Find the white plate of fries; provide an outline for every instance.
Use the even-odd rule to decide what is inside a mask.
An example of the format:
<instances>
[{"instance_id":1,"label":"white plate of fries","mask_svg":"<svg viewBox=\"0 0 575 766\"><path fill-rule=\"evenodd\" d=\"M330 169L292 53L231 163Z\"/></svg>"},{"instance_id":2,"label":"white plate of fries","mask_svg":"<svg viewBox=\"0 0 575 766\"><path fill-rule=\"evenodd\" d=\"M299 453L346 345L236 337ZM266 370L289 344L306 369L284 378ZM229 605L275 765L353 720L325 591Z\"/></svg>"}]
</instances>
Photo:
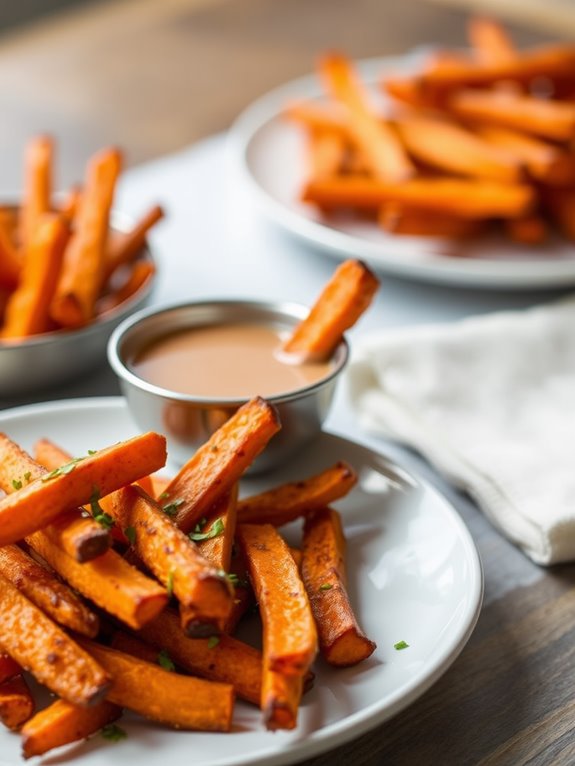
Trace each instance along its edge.
<instances>
[{"instance_id":1,"label":"white plate of fries","mask_svg":"<svg viewBox=\"0 0 575 766\"><path fill-rule=\"evenodd\" d=\"M402 83L429 70L428 62L437 57L440 66L475 66L473 50L445 52L438 57L430 50L420 50L395 58L377 58L353 63L337 55L325 56L318 74L297 79L263 96L242 113L231 130L232 150L239 159L242 173L265 215L287 232L337 258L359 257L382 271L426 281L489 288L524 289L557 287L575 283L575 251L571 221L575 207L575 160L569 131L575 108L567 99L557 107L568 124L561 140L532 133L519 133L520 118L512 118L508 125L492 123L448 110L438 112L421 105L401 110L384 91L382 82ZM331 100L326 94L326 73L336 60L348 70L345 76L353 81L356 73L368 100L363 102L372 119L392 126L393 141L399 141L409 166L406 172L401 159L397 178L405 171L406 192L397 193L398 181L380 183L372 165L378 158L366 158L361 141L349 131L350 112L333 95L341 83L331 85ZM468 93L492 96L496 89L473 90L462 88L456 92L458 109L500 109L500 105L467 103ZM497 94L515 115L523 107L521 90ZM532 164L513 143L523 141L544 160L545 168ZM538 63L540 53L519 51L515 54L520 67ZM550 45L550 55L574 59L575 47ZM476 206L484 193L489 199L488 207L481 211ZM555 188L557 164L561 166L561 188ZM529 96L537 109L543 99ZM553 135L557 127L553 122L548 132ZM357 99L358 90L347 98Z\"/></svg>"},{"instance_id":2,"label":"white plate of fries","mask_svg":"<svg viewBox=\"0 0 575 766\"><path fill-rule=\"evenodd\" d=\"M347 544L348 593L358 619L367 636L378 645L373 654L357 666L340 669L316 660L314 685L303 697L295 730L267 732L258 706L236 700L230 733L175 731L127 712L115 725L85 741L49 753L43 762L55 764L71 761L88 766L104 766L111 762L138 762L145 766L160 766L168 761L175 766L187 766L191 760L201 766L293 763L333 748L377 726L410 704L440 677L463 649L476 623L481 606L483 581L480 560L469 532L452 506L437 491L382 455L335 435L323 434L291 462L279 471L242 481L239 497L250 496L286 482L298 481L343 460L357 473L358 482L348 495L333 505L341 513ZM73 455L86 455L137 435L123 398L99 398L46 403L13 409L0 414L0 431L29 452L37 440L46 436ZM22 764L20 735L0 729L0 763L4 766ZM293 523L281 529L289 545L296 546L301 535L301 524ZM254 614L240 630L241 638L258 636L259 624ZM171 702L176 710L180 701L176 696Z\"/></svg>"}]
</instances>

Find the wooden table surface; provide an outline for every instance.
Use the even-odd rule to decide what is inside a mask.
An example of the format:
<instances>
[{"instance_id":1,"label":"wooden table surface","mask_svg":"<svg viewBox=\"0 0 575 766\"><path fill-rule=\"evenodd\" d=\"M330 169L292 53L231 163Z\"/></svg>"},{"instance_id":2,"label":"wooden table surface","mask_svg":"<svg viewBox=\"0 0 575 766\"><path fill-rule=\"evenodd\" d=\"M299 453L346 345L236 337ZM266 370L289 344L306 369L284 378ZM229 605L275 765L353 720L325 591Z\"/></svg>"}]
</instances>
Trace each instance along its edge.
<instances>
[{"instance_id":1,"label":"wooden table surface","mask_svg":"<svg viewBox=\"0 0 575 766\"><path fill-rule=\"evenodd\" d=\"M357 57L397 53L424 43L461 44L466 18L462 12L411 0L235 0L131 0L105 3L54 18L5 37L0 46L0 102L4 110L0 126L0 158L2 192L17 190L21 184L21 155L26 138L37 131L52 131L60 141L61 184L77 179L90 152L110 142L125 147L129 164L136 164L183 147L207 135L225 129L242 107L270 88L310 70L318 50L340 48ZM461 766L466 765L575 764L575 687L572 663L575 658L575 565L540 570L497 534L479 512L472 508L465 518L478 544L485 565L486 599L479 623L467 647L448 672L425 695L394 719L354 742L314 760L313 764L424 765ZM511 27L519 44L541 40L538 33Z\"/></svg>"}]
</instances>

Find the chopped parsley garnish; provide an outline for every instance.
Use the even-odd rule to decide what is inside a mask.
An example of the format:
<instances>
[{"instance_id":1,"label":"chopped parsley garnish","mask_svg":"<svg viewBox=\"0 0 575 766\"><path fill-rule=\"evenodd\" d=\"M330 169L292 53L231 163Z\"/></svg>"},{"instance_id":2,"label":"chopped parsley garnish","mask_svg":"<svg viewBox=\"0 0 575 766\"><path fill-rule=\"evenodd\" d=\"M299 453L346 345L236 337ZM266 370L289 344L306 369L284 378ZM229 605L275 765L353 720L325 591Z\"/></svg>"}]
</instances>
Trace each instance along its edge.
<instances>
[{"instance_id":1,"label":"chopped parsley garnish","mask_svg":"<svg viewBox=\"0 0 575 766\"><path fill-rule=\"evenodd\" d=\"M23 485L21 480L19 480L13 479L11 483L12 483L12 487L16 490L17 490L21 489Z\"/></svg>"},{"instance_id":2,"label":"chopped parsley garnish","mask_svg":"<svg viewBox=\"0 0 575 766\"><path fill-rule=\"evenodd\" d=\"M400 641L394 644L394 648L399 651L405 649L409 647L409 644L403 640Z\"/></svg>"},{"instance_id":3,"label":"chopped parsley garnish","mask_svg":"<svg viewBox=\"0 0 575 766\"><path fill-rule=\"evenodd\" d=\"M241 587L245 588L249 587L249 582L244 579L240 579L236 573L228 573L222 569L218 569L217 574L221 577L227 578L230 583L236 587Z\"/></svg>"},{"instance_id":4,"label":"chopped parsley garnish","mask_svg":"<svg viewBox=\"0 0 575 766\"><path fill-rule=\"evenodd\" d=\"M101 736L107 740L113 742L117 742L127 737L127 734L122 728L115 724L108 724L102 728L101 732Z\"/></svg>"},{"instance_id":5,"label":"chopped parsley garnish","mask_svg":"<svg viewBox=\"0 0 575 766\"><path fill-rule=\"evenodd\" d=\"M75 458L68 463L65 464L42 476L41 480L44 482L48 481L59 476L62 476L71 473L75 469L77 464L85 458L79 457L80 458Z\"/></svg>"},{"instance_id":6,"label":"chopped parsley garnish","mask_svg":"<svg viewBox=\"0 0 575 766\"><path fill-rule=\"evenodd\" d=\"M92 456L96 454L97 454L97 450L93 450L89 449L87 451L88 456Z\"/></svg>"},{"instance_id":7,"label":"chopped parsley garnish","mask_svg":"<svg viewBox=\"0 0 575 766\"><path fill-rule=\"evenodd\" d=\"M26 471L28 472L24 473L24 478L26 482L30 482L31 477L31 473L30 471Z\"/></svg>"},{"instance_id":8,"label":"chopped parsley garnish","mask_svg":"<svg viewBox=\"0 0 575 766\"><path fill-rule=\"evenodd\" d=\"M218 645L221 639L217 636L210 636L208 640L207 645L209 649L211 649Z\"/></svg>"},{"instance_id":9,"label":"chopped parsley garnish","mask_svg":"<svg viewBox=\"0 0 575 766\"><path fill-rule=\"evenodd\" d=\"M190 540L197 542L206 540L214 538L221 535L224 531L225 527L223 522L221 518L218 518L208 531L206 532L195 531L189 534Z\"/></svg>"},{"instance_id":10,"label":"chopped parsley garnish","mask_svg":"<svg viewBox=\"0 0 575 766\"><path fill-rule=\"evenodd\" d=\"M162 508L165 514L171 517L177 513L179 507L184 503L184 499L180 498L172 501L164 505Z\"/></svg>"},{"instance_id":11,"label":"chopped parsley garnish","mask_svg":"<svg viewBox=\"0 0 575 766\"><path fill-rule=\"evenodd\" d=\"M171 672L175 671L175 665L171 659L166 649L162 649L158 655L158 664L164 669Z\"/></svg>"},{"instance_id":12,"label":"chopped parsley garnish","mask_svg":"<svg viewBox=\"0 0 575 766\"><path fill-rule=\"evenodd\" d=\"M167 499L169 498L169 494L167 491L163 491L158 497L158 499Z\"/></svg>"},{"instance_id":13,"label":"chopped parsley garnish","mask_svg":"<svg viewBox=\"0 0 575 766\"><path fill-rule=\"evenodd\" d=\"M90 498L90 507L93 519L105 529L110 530L114 525L114 519L103 510L99 503L100 496L99 487L93 487L92 495Z\"/></svg>"},{"instance_id":14,"label":"chopped parsley garnish","mask_svg":"<svg viewBox=\"0 0 575 766\"><path fill-rule=\"evenodd\" d=\"M135 527L131 526L129 526L124 530L124 534L127 539L132 546L135 544L136 538L136 531Z\"/></svg>"},{"instance_id":15,"label":"chopped parsley garnish","mask_svg":"<svg viewBox=\"0 0 575 766\"><path fill-rule=\"evenodd\" d=\"M319 590L324 591L325 591L329 590L333 588L333 585L329 583L325 583L319 586Z\"/></svg>"},{"instance_id":16,"label":"chopped parsley garnish","mask_svg":"<svg viewBox=\"0 0 575 766\"><path fill-rule=\"evenodd\" d=\"M174 577L175 571L176 570L172 569L169 572L167 582L167 592L169 597L173 596L173 591Z\"/></svg>"}]
</instances>

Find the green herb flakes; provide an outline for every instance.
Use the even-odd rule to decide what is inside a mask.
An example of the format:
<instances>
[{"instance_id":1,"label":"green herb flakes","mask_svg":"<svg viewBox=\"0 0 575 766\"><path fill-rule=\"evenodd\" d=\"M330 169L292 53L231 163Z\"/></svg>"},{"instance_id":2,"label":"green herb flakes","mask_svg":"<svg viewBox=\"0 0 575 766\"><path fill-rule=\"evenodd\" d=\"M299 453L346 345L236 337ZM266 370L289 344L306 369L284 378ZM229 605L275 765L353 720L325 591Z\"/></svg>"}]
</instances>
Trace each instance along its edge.
<instances>
[{"instance_id":1,"label":"green herb flakes","mask_svg":"<svg viewBox=\"0 0 575 766\"><path fill-rule=\"evenodd\" d=\"M105 739L111 742L118 742L123 739L127 738L127 734L122 728L115 724L108 724L102 728L101 732L101 736Z\"/></svg>"},{"instance_id":2,"label":"green herb flakes","mask_svg":"<svg viewBox=\"0 0 575 766\"><path fill-rule=\"evenodd\" d=\"M214 538L220 536L224 531L225 527L223 522L221 518L218 518L208 531L204 533L200 532L193 532L189 534L189 539L195 542L198 542Z\"/></svg>"},{"instance_id":3,"label":"green herb flakes","mask_svg":"<svg viewBox=\"0 0 575 766\"><path fill-rule=\"evenodd\" d=\"M167 584L166 589L167 587L167 592L169 597L172 597L173 593L173 589L174 581L175 570L171 569L168 575Z\"/></svg>"},{"instance_id":4,"label":"green herb flakes","mask_svg":"<svg viewBox=\"0 0 575 766\"><path fill-rule=\"evenodd\" d=\"M394 644L394 646L395 650L399 651L405 649L409 647L409 644L403 640L400 641Z\"/></svg>"},{"instance_id":5,"label":"green herb flakes","mask_svg":"<svg viewBox=\"0 0 575 766\"><path fill-rule=\"evenodd\" d=\"M162 649L158 655L158 664L165 670L171 672L175 671L175 665L171 659L166 649Z\"/></svg>"},{"instance_id":6,"label":"green herb flakes","mask_svg":"<svg viewBox=\"0 0 575 766\"><path fill-rule=\"evenodd\" d=\"M114 525L114 519L102 509L99 503L100 495L99 487L93 487L93 491L89 502L92 515L95 521L105 529L110 530Z\"/></svg>"},{"instance_id":7,"label":"green herb flakes","mask_svg":"<svg viewBox=\"0 0 575 766\"><path fill-rule=\"evenodd\" d=\"M165 514L171 517L175 516L177 512L179 507L184 503L184 499L179 498L172 501L164 505L162 508Z\"/></svg>"},{"instance_id":8,"label":"green herb flakes","mask_svg":"<svg viewBox=\"0 0 575 766\"><path fill-rule=\"evenodd\" d=\"M129 526L124 530L124 534L127 539L132 546L135 544L136 540L136 531L135 527L131 526Z\"/></svg>"},{"instance_id":9,"label":"green herb flakes","mask_svg":"<svg viewBox=\"0 0 575 766\"><path fill-rule=\"evenodd\" d=\"M16 490L20 490L21 489L23 485L21 480L19 480L13 479L11 483L13 488Z\"/></svg>"},{"instance_id":10,"label":"green herb flakes","mask_svg":"<svg viewBox=\"0 0 575 766\"><path fill-rule=\"evenodd\" d=\"M84 458L80 457L81 458L75 458L68 463L65 464L42 476L41 480L44 482L48 481L60 476L66 475L70 473L75 469L77 465Z\"/></svg>"},{"instance_id":11,"label":"green herb flakes","mask_svg":"<svg viewBox=\"0 0 575 766\"><path fill-rule=\"evenodd\" d=\"M209 649L211 649L218 645L221 639L217 636L210 636L208 640L207 645Z\"/></svg>"},{"instance_id":12,"label":"green herb flakes","mask_svg":"<svg viewBox=\"0 0 575 766\"><path fill-rule=\"evenodd\" d=\"M325 583L319 586L319 590L324 591L331 590L333 587L333 585L329 583Z\"/></svg>"}]
</instances>

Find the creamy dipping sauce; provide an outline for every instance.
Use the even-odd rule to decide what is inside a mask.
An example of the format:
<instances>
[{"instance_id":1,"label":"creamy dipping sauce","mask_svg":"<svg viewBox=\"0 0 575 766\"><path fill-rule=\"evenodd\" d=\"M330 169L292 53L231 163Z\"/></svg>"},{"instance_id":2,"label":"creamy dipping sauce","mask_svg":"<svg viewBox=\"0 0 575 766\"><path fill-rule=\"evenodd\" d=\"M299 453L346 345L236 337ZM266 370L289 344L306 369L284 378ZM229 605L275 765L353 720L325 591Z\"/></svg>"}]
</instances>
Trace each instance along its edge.
<instances>
[{"instance_id":1,"label":"creamy dipping sauce","mask_svg":"<svg viewBox=\"0 0 575 766\"><path fill-rule=\"evenodd\" d=\"M176 392L199 397L233 399L260 395L264 397L293 392L317 382L328 376L333 370L332 362L309 362L294 364L283 361L276 355L281 347L282 339L278 330L263 324L242 323L233 325L212 325L188 329L169 334L151 343L136 355L130 365L135 374L151 384Z\"/></svg>"}]
</instances>

